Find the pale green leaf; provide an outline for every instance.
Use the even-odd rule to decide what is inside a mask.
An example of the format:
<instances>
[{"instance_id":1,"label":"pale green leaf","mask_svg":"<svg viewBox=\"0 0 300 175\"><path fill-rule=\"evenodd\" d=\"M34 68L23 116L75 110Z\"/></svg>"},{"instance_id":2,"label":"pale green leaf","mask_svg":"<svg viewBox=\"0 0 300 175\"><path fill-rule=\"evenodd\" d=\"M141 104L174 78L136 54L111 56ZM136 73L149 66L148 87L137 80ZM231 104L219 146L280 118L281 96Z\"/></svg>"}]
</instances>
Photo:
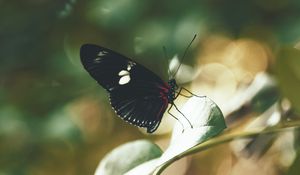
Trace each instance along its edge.
<instances>
[{"instance_id":1,"label":"pale green leaf","mask_svg":"<svg viewBox=\"0 0 300 175\"><path fill-rule=\"evenodd\" d=\"M135 141L124 144L116 148L106 155L105 157L100 163L96 171L95 175L124 175L124 173L137 166L145 162L161 156L162 152L160 148L158 146L151 142L146 140L137 140L139 141Z\"/></svg>"}]
</instances>

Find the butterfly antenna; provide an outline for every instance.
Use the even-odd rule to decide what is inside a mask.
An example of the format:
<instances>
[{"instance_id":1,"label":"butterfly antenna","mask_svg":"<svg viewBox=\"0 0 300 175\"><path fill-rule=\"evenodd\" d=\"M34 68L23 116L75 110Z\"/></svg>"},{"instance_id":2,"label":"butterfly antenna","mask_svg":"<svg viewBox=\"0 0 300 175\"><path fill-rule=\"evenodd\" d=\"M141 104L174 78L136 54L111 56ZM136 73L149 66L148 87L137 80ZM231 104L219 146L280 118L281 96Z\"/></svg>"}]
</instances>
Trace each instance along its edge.
<instances>
[{"instance_id":1,"label":"butterfly antenna","mask_svg":"<svg viewBox=\"0 0 300 175\"><path fill-rule=\"evenodd\" d=\"M167 47L163 46L163 50L165 58L165 60L167 60L168 74L169 76L171 73L171 72L169 68L169 62L166 48Z\"/></svg>"},{"instance_id":2,"label":"butterfly antenna","mask_svg":"<svg viewBox=\"0 0 300 175\"><path fill-rule=\"evenodd\" d=\"M180 68L181 65L183 60L184 60L185 57L188 50L195 39L197 35L195 34L193 38L185 50L183 56L180 61L180 63L173 75L172 78L174 78Z\"/></svg>"}]
</instances>

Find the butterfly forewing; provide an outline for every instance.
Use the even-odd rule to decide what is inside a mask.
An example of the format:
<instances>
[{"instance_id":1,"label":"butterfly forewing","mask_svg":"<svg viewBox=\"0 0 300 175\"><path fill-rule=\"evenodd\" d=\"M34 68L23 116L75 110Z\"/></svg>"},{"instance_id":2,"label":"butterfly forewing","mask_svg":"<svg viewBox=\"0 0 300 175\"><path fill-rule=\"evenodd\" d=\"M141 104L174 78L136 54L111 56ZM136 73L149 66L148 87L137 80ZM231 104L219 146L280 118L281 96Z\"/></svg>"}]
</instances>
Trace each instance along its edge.
<instances>
[{"instance_id":1,"label":"butterfly forewing","mask_svg":"<svg viewBox=\"0 0 300 175\"><path fill-rule=\"evenodd\" d=\"M168 105L167 96L169 89L168 85L155 74L146 68L132 60L113 51L96 45L86 44L81 47L80 54L81 60L84 67L97 82L108 91L111 104L116 113L122 118L134 125L147 128L147 132L154 132L157 128Z\"/></svg>"}]
</instances>

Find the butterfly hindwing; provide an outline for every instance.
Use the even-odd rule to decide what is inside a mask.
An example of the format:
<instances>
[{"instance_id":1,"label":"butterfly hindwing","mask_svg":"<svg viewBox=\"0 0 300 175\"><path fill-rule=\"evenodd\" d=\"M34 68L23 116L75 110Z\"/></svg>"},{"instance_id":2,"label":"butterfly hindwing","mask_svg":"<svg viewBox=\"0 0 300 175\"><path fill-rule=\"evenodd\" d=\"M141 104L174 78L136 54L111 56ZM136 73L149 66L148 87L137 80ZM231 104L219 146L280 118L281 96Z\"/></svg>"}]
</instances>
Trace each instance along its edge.
<instances>
[{"instance_id":1,"label":"butterfly hindwing","mask_svg":"<svg viewBox=\"0 0 300 175\"><path fill-rule=\"evenodd\" d=\"M160 123L162 116L166 109L168 105L167 99L157 91L156 94L152 89L135 87L129 86L131 87L126 87L115 89L110 95L110 100L111 104L115 110L116 113L122 118L132 124L141 127L146 127L148 132L154 132L157 128ZM135 89L135 91L129 90L131 89Z\"/></svg>"},{"instance_id":2,"label":"butterfly hindwing","mask_svg":"<svg viewBox=\"0 0 300 175\"><path fill-rule=\"evenodd\" d=\"M149 133L154 132L157 128L161 120L163 114L167 108L168 104L166 95L168 91L168 87L164 81L155 74L146 68L132 60L113 51L96 45L86 44L81 47L80 54L81 60L84 67L97 82L108 91L111 104L116 113L123 119L134 125L141 127L146 127Z\"/></svg>"}]
</instances>

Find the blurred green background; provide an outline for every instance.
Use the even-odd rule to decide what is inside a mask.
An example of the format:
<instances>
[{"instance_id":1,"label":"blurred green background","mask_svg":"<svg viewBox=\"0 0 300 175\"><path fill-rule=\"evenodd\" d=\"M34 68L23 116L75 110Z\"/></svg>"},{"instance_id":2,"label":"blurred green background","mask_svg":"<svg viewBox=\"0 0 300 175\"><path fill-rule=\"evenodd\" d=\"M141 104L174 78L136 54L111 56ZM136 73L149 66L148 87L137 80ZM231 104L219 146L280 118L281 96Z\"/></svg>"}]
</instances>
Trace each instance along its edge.
<instances>
[{"instance_id":1,"label":"blurred green background","mask_svg":"<svg viewBox=\"0 0 300 175\"><path fill-rule=\"evenodd\" d=\"M278 83L279 92L286 97L296 111L300 111L300 0L255 0L251 1L231 0L176 1L140 0L91 0L87 1L73 0L64 1L34 0L21 1L13 0L0 0L0 151L0 175L82 175L93 174L99 162L108 151L125 142L141 138L151 139L163 147L168 142L172 119L165 119L158 132L153 135L148 135L118 118L111 109L105 90L98 86L82 67L79 57L79 47L85 43L94 43L109 48L129 57L146 66L167 80L167 61L162 50L163 45L167 48L168 60L176 54L180 57L195 33L197 37L183 63L194 71L194 77L187 86L194 92L207 95L216 101L221 108L238 92L239 87L248 86L259 72L266 72L274 77ZM300 170L295 164L295 160L299 161L299 135L292 135L290 141L292 146L282 146L270 155L265 155L261 162L240 159L230 151L230 145L223 145L182 161L177 166L177 174L204 174L208 175L221 174L249 174L258 171L257 175L264 174L272 175L292 173ZM293 152L286 163L273 154L281 151ZM190 78L187 73L182 70L183 79Z\"/></svg>"}]
</instances>

